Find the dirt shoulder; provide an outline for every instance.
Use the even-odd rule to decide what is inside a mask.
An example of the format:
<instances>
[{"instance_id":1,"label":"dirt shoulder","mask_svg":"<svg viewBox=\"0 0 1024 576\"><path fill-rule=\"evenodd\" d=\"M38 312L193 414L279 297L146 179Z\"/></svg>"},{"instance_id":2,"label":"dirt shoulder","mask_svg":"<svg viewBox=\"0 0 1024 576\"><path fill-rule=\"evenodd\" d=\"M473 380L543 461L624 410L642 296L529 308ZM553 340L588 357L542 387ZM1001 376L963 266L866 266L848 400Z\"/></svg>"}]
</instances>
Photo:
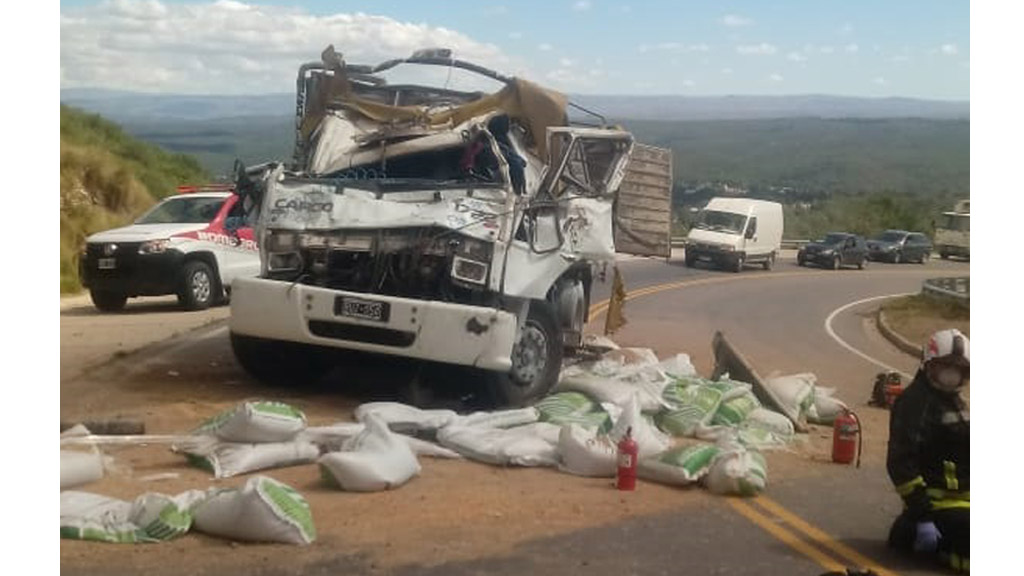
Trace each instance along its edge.
<instances>
[{"instance_id":1,"label":"dirt shoulder","mask_svg":"<svg viewBox=\"0 0 1024 576\"><path fill-rule=\"evenodd\" d=\"M919 345L927 341L931 334L942 329L956 328L969 337L970 333L970 309L950 302L921 295L917 295L889 301L880 307L889 328L908 342Z\"/></svg>"}]
</instances>

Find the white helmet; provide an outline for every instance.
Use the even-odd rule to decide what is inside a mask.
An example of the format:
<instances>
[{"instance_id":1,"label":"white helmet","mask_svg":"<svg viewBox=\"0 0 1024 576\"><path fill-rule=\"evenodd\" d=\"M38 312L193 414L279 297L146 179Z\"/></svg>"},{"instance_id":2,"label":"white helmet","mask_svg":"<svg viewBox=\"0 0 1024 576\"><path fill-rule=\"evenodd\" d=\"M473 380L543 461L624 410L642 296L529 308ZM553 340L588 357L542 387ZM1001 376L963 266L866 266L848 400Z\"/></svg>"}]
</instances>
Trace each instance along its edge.
<instances>
[{"instance_id":1,"label":"white helmet","mask_svg":"<svg viewBox=\"0 0 1024 576\"><path fill-rule=\"evenodd\" d=\"M934 333L929 339L923 350L923 363L927 364L933 360L956 364L969 369L970 345L969 339L957 329L948 329Z\"/></svg>"}]
</instances>

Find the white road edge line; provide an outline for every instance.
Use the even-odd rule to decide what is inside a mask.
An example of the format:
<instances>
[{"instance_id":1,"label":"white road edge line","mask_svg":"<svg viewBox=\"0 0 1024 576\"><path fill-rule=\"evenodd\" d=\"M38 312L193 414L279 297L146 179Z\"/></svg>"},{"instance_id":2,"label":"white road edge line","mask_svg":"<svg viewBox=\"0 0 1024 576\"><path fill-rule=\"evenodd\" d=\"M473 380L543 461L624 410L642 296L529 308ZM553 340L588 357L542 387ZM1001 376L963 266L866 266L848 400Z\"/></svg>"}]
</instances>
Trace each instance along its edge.
<instances>
[{"instance_id":1,"label":"white road edge line","mask_svg":"<svg viewBox=\"0 0 1024 576\"><path fill-rule=\"evenodd\" d=\"M872 301L913 295L918 293L902 293L872 297L849 303L834 310L826 319L824 325L827 333L838 343L849 351L857 355L867 361L891 372L897 372L907 379L912 379L913 375L906 373L872 357L857 349L852 346L839 337L832 328L832 323L835 317L844 311L852 307Z\"/></svg>"}]
</instances>

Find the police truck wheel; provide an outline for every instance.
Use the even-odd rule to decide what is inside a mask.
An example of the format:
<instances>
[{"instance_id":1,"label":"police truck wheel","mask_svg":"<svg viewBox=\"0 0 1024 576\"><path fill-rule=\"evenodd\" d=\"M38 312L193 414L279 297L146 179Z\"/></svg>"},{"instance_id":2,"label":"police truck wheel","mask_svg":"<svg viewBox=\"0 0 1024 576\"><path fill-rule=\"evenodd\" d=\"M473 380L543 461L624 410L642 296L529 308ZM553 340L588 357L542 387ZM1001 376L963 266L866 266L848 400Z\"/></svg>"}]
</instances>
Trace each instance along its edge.
<instances>
[{"instance_id":1,"label":"police truck wheel","mask_svg":"<svg viewBox=\"0 0 1024 576\"><path fill-rule=\"evenodd\" d=\"M265 384L289 384L308 385L323 376L331 367L329 357L320 350L311 346L290 342L258 338L231 333L230 338L234 356L243 369L252 377Z\"/></svg>"},{"instance_id":2,"label":"police truck wheel","mask_svg":"<svg viewBox=\"0 0 1024 576\"><path fill-rule=\"evenodd\" d=\"M207 308L216 301L219 288L216 280L209 265L200 261L190 261L185 264L183 270L180 290L178 296L180 304L187 310L202 310Z\"/></svg>"},{"instance_id":3,"label":"police truck wheel","mask_svg":"<svg viewBox=\"0 0 1024 576\"><path fill-rule=\"evenodd\" d=\"M90 290L90 297L97 309L106 312L120 311L125 307L127 299L125 294L112 291L102 290Z\"/></svg>"},{"instance_id":4,"label":"police truck wheel","mask_svg":"<svg viewBox=\"0 0 1024 576\"><path fill-rule=\"evenodd\" d=\"M510 407L520 407L529 405L548 394L557 382L563 358L562 335L553 306L545 301L531 301L526 322L512 351L512 368L507 372L487 372L486 375L494 400L498 405Z\"/></svg>"}]
</instances>

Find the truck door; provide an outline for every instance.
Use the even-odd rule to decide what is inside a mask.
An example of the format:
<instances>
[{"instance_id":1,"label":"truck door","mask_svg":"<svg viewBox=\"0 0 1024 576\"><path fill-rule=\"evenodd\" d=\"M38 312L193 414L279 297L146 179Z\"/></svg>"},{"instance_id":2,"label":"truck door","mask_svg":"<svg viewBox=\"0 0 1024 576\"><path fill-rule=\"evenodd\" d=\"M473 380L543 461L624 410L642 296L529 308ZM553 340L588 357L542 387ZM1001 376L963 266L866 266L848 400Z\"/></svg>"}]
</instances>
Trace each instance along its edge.
<instances>
[{"instance_id":1,"label":"truck door","mask_svg":"<svg viewBox=\"0 0 1024 576\"><path fill-rule=\"evenodd\" d=\"M637 143L627 166L625 178L620 186L613 211L615 248L618 253L669 258L671 254L671 199L673 179L671 150Z\"/></svg>"}]
</instances>

